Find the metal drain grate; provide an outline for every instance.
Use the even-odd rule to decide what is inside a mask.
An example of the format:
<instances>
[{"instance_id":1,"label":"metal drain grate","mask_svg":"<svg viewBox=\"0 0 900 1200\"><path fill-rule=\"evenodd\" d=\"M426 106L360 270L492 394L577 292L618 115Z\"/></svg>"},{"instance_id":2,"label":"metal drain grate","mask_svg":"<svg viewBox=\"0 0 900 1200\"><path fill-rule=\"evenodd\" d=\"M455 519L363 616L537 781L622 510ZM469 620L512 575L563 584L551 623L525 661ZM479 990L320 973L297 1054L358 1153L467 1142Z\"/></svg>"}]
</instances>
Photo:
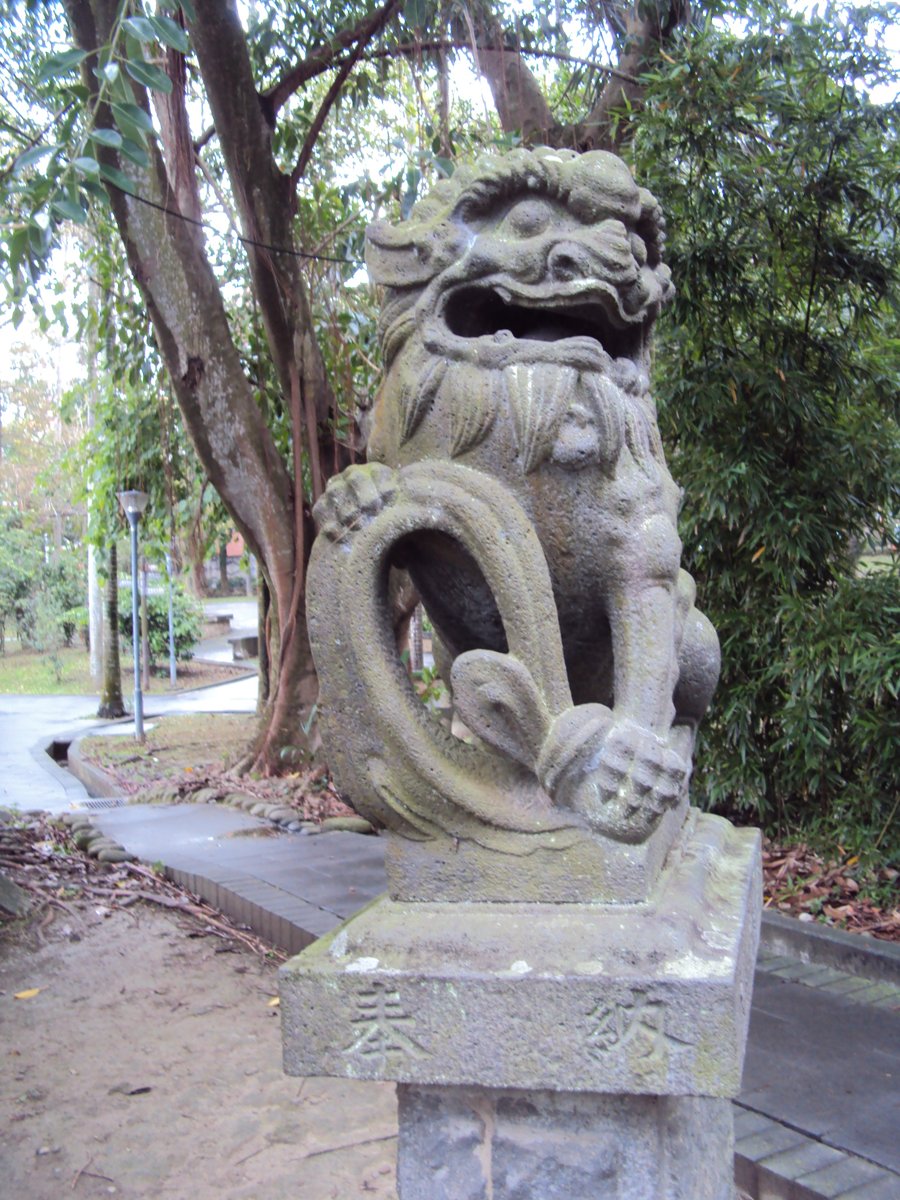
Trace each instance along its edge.
<instances>
[{"instance_id":1,"label":"metal drain grate","mask_svg":"<svg viewBox=\"0 0 900 1200\"><path fill-rule=\"evenodd\" d=\"M125 805L125 800L120 798L101 798L97 799L89 799L81 802L81 807L92 810L101 810L117 808Z\"/></svg>"}]
</instances>

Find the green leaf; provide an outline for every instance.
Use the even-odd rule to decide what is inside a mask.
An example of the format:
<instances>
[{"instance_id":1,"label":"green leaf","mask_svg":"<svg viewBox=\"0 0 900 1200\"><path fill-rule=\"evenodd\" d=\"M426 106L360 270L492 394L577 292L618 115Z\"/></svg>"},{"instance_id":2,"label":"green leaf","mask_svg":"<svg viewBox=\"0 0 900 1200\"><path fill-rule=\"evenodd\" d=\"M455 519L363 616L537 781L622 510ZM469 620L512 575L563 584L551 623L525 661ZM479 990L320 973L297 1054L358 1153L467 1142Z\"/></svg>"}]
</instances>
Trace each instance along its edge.
<instances>
[{"instance_id":1,"label":"green leaf","mask_svg":"<svg viewBox=\"0 0 900 1200\"><path fill-rule=\"evenodd\" d=\"M59 149L57 145L46 145L42 146L34 146L25 151L15 160L14 169L14 173L18 174L47 155Z\"/></svg>"},{"instance_id":2,"label":"green leaf","mask_svg":"<svg viewBox=\"0 0 900 1200\"><path fill-rule=\"evenodd\" d=\"M141 42L152 42L156 40L157 36L156 32L149 18L141 16L133 16L125 19L122 23L122 27L131 35Z\"/></svg>"},{"instance_id":3,"label":"green leaf","mask_svg":"<svg viewBox=\"0 0 900 1200\"><path fill-rule=\"evenodd\" d=\"M166 73L154 65L141 61L126 60L125 69L131 77L148 88L168 94L172 92L172 81Z\"/></svg>"},{"instance_id":4,"label":"green leaf","mask_svg":"<svg viewBox=\"0 0 900 1200\"><path fill-rule=\"evenodd\" d=\"M155 32L159 41L182 53L186 53L189 45L187 34L174 20L165 16L150 16L148 20Z\"/></svg>"},{"instance_id":5,"label":"green leaf","mask_svg":"<svg viewBox=\"0 0 900 1200\"><path fill-rule=\"evenodd\" d=\"M100 163L100 175L110 183L117 188L131 195L137 195L136 187L134 182L120 170L105 163Z\"/></svg>"},{"instance_id":6,"label":"green leaf","mask_svg":"<svg viewBox=\"0 0 900 1200\"><path fill-rule=\"evenodd\" d=\"M87 56L87 52L80 49L72 48L65 51L48 56L42 63L37 79L38 83L45 83L53 79L67 74L83 62Z\"/></svg>"},{"instance_id":7,"label":"green leaf","mask_svg":"<svg viewBox=\"0 0 900 1200\"><path fill-rule=\"evenodd\" d=\"M187 20L192 21L196 20L196 14L193 3L193 0L182 0L180 6Z\"/></svg>"},{"instance_id":8,"label":"green leaf","mask_svg":"<svg viewBox=\"0 0 900 1200\"><path fill-rule=\"evenodd\" d=\"M424 29L427 23L428 15L428 6L425 0L407 0L403 8L403 18L405 23L410 27L416 29Z\"/></svg>"},{"instance_id":9,"label":"green leaf","mask_svg":"<svg viewBox=\"0 0 900 1200\"><path fill-rule=\"evenodd\" d=\"M79 204L74 201L64 197L60 197L51 203L51 209L60 216L65 219L71 220L78 224L84 224L86 220L86 214Z\"/></svg>"},{"instance_id":10,"label":"green leaf","mask_svg":"<svg viewBox=\"0 0 900 1200\"><path fill-rule=\"evenodd\" d=\"M73 160L72 164L80 174L91 177L99 177L99 165L96 159L85 156L81 156Z\"/></svg>"},{"instance_id":11,"label":"green leaf","mask_svg":"<svg viewBox=\"0 0 900 1200\"><path fill-rule=\"evenodd\" d=\"M81 187L82 191L102 200L107 199L106 194L101 184L95 180L89 179L85 179L81 181Z\"/></svg>"},{"instance_id":12,"label":"green leaf","mask_svg":"<svg viewBox=\"0 0 900 1200\"><path fill-rule=\"evenodd\" d=\"M129 138L124 138L120 148L120 153L132 162L143 168L147 168L150 164L150 160L149 156L142 146Z\"/></svg>"},{"instance_id":13,"label":"green leaf","mask_svg":"<svg viewBox=\"0 0 900 1200\"><path fill-rule=\"evenodd\" d=\"M112 103L111 107L116 123L124 135L145 144L147 135L155 133L153 126L148 114L138 106L132 103L124 104Z\"/></svg>"},{"instance_id":14,"label":"green leaf","mask_svg":"<svg viewBox=\"0 0 900 1200\"><path fill-rule=\"evenodd\" d=\"M10 273L15 274L19 267L27 250L29 241L28 228L24 227L13 231L8 240L8 257Z\"/></svg>"},{"instance_id":15,"label":"green leaf","mask_svg":"<svg viewBox=\"0 0 900 1200\"><path fill-rule=\"evenodd\" d=\"M47 231L35 222L32 222L28 227L28 241L33 254L39 257L44 257L49 249L49 236Z\"/></svg>"},{"instance_id":16,"label":"green leaf","mask_svg":"<svg viewBox=\"0 0 900 1200\"><path fill-rule=\"evenodd\" d=\"M102 146L117 149L122 143L122 135L116 130L109 128L95 128L89 135L90 139Z\"/></svg>"}]
</instances>

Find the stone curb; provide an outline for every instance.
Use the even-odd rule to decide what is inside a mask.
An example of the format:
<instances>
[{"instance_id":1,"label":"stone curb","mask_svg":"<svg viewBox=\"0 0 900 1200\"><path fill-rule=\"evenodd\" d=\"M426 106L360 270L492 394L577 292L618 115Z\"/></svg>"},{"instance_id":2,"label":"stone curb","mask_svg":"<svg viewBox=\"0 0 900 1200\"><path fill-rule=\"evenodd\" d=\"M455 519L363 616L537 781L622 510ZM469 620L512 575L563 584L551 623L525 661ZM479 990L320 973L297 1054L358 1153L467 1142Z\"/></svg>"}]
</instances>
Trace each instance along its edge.
<instances>
[{"instance_id":1,"label":"stone curb","mask_svg":"<svg viewBox=\"0 0 900 1200\"><path fill-rule=\"evenodd\" d=\"M115 864L136 861L136 856L114 839L108 837L94 825L93 818L84 812L68 812L60 815L59 820L66 825L77 847L84 853L103 863Z\"/></svg>"},{"instance_id":2,"label":"stone curb","mask_svg":"<svg viewBox=\"0 0 900 1200\"><path fill-rule=\"evenodd\" d=\"M47 741L43 738L31 747L29 753L41 771L51 775L63 791L70 802L75 804L84 799L85 784L74 773L60 766L54 757L52 750L55 745L71 744L78 735L74 733L70 738L63 733Z\"/></svg>"},{"instance_id":3,"label":"stone curb","mask_svg":"<svg viewBox=\"0 0 900 1200\"><path fill-rule=\"evenodd\" d=\"M245 811L251 815L270 822L275 828L292 833L302 832L310 835L339 830L371 835L376 832L371 824L363 818L355 817L328 818L320 823L305 821L284 800L262 801L252 793L242 793L237 789L221 797L214 802ZM102 769L87 761L80 752L79 744L82 737L95 735L97 731L92 730L75 737L69 744L67 754L70 773L80 781L91 796L110 798L122 798L126 804L134 798L123 794L118 786ZM200 789L194 802L210 802L210 798L202 795L204 789ZM64 739L56 738L57 743Z\"/></svg>"},{"instance_id":4,"label":"stone curb","mask_svg":"<svg viewBox=\"0 0 900 1200\"><path fill-rule=\"evenodd\" d=\"M96 731L90 733L79 735L70 742L67 752L68 769L71 774L82 783L91 797L118 798L122 797L121 789L104 771L85 760L79 751L79 742L83 736L93 736ZM54 739L58 742L62 739Z\"/></svg>"},{"instance_id":5,"label":"stone curb","mask_svg":"<svg viewBox=\"0 0 900 1200\"><path fill-rule=\"evenodd\" d=\"M883 981L900 987L900 944L890 943L810 922L803 922L770 910L763 910L760 949L770 955L798 959L804 963L833 968L851 975L861 976L874 981Z\"/></svg>"},{"instance_id":6,"label":"stone curb","mask_svg":"<svg viewBox=\"0 0 900 1200\"><path fill-rule=\"evenodd\" d=\"M743 1105L738 1101L734 1103L735 1127L735 1185L754 1200L896 1200L900 1195L900 1176L890 1170L799 1132Z\"/></svg>"},{"instance_id":7,"label":"stone curb","mask_svg":"<svg viewBox=\"0 0 900 1200\"><path fill-rule=\"evenodd\" d=\"M184 689L183 694L206 691L212 688L223 686L240 679L256 675L258 671L254 668L249 669L234 663L223 662L218 660L199 658L194 656L191 661L205 665L223 668L232 672L234 676L233 680L221 680L195 686L189 689ZM180 691L175 691L169 694L173 697L178 695ZM147 698L145 693L145 702Z\"/></svg>"}]
</instances>

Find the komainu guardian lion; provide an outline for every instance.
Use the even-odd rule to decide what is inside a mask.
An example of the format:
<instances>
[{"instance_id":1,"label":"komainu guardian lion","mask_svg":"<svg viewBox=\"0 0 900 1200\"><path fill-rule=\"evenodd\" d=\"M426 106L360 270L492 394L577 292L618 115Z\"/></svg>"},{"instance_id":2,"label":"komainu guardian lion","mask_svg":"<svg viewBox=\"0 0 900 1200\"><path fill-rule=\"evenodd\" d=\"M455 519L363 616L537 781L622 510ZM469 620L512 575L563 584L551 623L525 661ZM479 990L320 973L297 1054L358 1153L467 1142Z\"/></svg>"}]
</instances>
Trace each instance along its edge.
<instances>
[{"instance_id":1,"label":"komainu guardian lion","mask_svg":"<svg viewBox=\"0 0 900 1200\"><path fill-rule=\"evenodd\" d=\"M454 838L490 841L477 824L542 834L582 827L621 844L646 842L666 813L685 808L694 730L709 701L719 670L718 642L710 624L695 608L692 578L682 571L676 525L679 492L666 467L649 386L649 341L656 315L673 292L667 268L662 264L663 220L653 195L638 186L616 156L524 149L459 169L397 225L380 220L369 229L368 269L385 294L379 327L387 374L375 407L368 449L370 466L353 469L330 486L316 513L326 540L346 547L385 506L397 515L366 551L388 555L391 564L409 570L452 665L454 703L479 744L513 771L488 803L480 783L467 800L459 772L476 768L470 746L459 750L440 741L432 772L423 761L418 790L403 755L413 760L415 736L406 726L388 749L384 730L338 772L355 802L407 835L429 837L437 828ZM334 712L345 725L359 713L338 689L325 686L325 726ZM388 557L371 585L383 591ZM312 622L314 647L324 641Z\"/></svg>"}]
</instances>

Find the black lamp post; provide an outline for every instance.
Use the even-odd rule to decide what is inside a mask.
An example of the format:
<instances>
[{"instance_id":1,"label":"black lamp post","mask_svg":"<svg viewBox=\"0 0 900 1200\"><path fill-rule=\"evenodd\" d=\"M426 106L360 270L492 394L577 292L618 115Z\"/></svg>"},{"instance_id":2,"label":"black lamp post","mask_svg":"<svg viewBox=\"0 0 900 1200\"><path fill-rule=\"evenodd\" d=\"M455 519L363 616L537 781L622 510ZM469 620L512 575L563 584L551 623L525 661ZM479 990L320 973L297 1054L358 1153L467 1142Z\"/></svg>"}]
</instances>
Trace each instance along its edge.
<instances>
[{"instance_id":1,"label":"black lamp post","mask_svg":"<svg viewBox=\"0 0 900 1200\"><path fill-rule=\"evenodd\" d=\"M146 493L136 490L120 492L118 498L129 522L131 537L132 615L134 668L134 704L135 738L140 741L144 741L143 716L143 698L141 684L138 565L138 522L148 503L149 497Z\"/></svg>"}]
</instances>

